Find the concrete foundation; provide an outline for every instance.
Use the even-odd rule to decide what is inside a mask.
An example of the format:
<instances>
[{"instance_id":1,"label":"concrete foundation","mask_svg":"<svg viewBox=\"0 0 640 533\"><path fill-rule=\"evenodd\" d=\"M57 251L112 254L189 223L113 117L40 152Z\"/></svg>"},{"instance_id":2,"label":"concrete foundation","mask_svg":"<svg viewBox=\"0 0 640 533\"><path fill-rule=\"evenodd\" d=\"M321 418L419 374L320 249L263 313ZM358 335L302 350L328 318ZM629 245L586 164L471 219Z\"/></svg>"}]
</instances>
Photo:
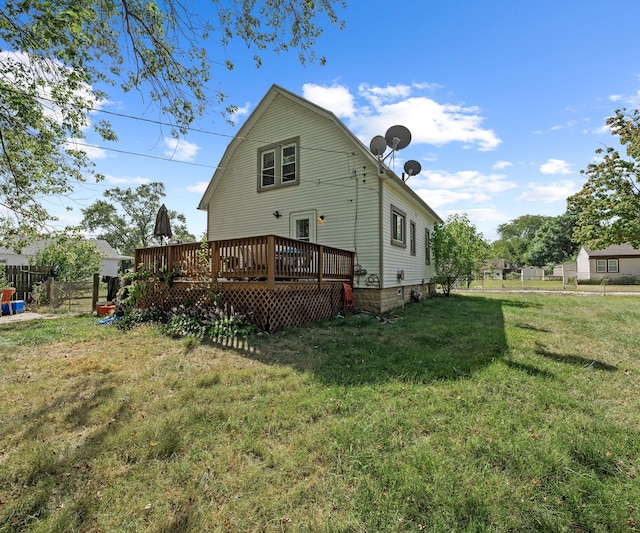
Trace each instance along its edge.
<instances>
[{"instance_id":1,"label":"concrete foundation","mask_svg":"<svg viewBox=\"0 0 640 533\"><path fill-rule=\"evenodd\" d=\"M411 301L411 293L412 289L420 293L422 299L436 295L436 283L424 283L426 284L407 285L384 289L370 288L353 288L354 304L356 308L379 314L385 313L394 309L402 307Z\"/></svg>"}]
</instances>

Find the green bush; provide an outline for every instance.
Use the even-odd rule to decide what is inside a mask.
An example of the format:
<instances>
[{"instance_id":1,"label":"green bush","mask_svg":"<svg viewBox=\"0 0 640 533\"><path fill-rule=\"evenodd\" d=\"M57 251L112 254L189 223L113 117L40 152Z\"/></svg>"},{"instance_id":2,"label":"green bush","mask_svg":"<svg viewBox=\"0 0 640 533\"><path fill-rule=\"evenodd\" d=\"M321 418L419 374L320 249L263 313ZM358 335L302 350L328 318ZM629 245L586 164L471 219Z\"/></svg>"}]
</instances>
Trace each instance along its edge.
<instances>
[{"instance_id":1,"label":"green bush","mask_svg":"<svg viewBox=\"0 0 640 533\"><path fill-rule=\"evenodd\" d=\"M155 323L161 325L163 333L177 338L186 337L194 338L199 340L223 338L232 338L249 335L255 332L256 328L247 322L243 316L233 312L213 302L211 306L190 306L182 305L167 312L157 308L132 308L128 310L115 323L118 328L124 330L129 330L143 323Z\"/></svg>"}]
</instances>

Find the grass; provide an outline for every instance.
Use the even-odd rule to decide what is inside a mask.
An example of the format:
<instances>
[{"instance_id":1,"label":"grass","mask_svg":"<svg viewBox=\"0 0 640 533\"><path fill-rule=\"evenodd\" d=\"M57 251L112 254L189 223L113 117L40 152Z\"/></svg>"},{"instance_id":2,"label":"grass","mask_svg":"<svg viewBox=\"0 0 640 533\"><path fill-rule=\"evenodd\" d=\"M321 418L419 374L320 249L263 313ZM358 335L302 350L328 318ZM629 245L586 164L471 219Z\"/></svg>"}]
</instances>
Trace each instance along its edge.
<instances>
[{"instance_id":1,"label":"grass","mask_svg":"<svg viewBox=\"0 0 640 533\"><path fill-rule=\"evenodd\" d=\"M380 320L355 315L217 346L166 338L149 326L124 333L109 326L96 326L92 316L0 325L0 531L332 531L634 531L640 519L640 488L637 477L640 458L640 368L637 349L640 297L475 293L421 301Z\"/></svg>"}]
</instances>

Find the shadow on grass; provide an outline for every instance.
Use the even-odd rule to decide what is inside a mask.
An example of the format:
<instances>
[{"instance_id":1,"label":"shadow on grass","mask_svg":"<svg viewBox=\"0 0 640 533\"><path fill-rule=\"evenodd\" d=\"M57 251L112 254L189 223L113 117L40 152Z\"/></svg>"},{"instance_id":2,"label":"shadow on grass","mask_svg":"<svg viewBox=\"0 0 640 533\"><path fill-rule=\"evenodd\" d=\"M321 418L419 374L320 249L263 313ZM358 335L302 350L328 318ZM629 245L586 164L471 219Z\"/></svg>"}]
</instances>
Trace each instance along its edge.
<instances>
[{"instance_id":1,"label":"shadow on grass","mask_svg":"<svg viewBox=\"0 0 640 533\"><path fill-rule=\"evenodd\" d=\"M546 349L544 345L540 343L536 343L536 348L535 353L539 355L557 362L583 367L589 367L597 370L610 371L615 371L619 369L615 366L590 358L583 357L579 355L554 353Z\"/></svg>"},{"instance_id":2,"label":"shadow on grass","mask_svg":"<svg viewBox=\"0 0 640 533\"><path fill-rule=\"evenodd\" d=\"M409 382L429 382L467 377L504 355L507 349L501 299L453 295L448 298L440 297L424 300L387 315L383 320L375 317L359 315L331 319L301 327L279 331L272 336L255 338L255 349L245 351L244 356L269 364L279 364L291 366L300 371L309 372L323 382L342 385L385 382L391 380L401 380Z\"/></svg>"},{"instance_id":3,"label":"shadow on grass","mask_svg":"<svg viewBox=\"0 0 640 533\"><path fill-rule=\"evenodd\" d=\"M556 376L552 373L548 371L535 367L535 366L517 362L509 359L505 359L504 364L511 369L526 373L531 376L541 377L548 378L555 378Z\"/></svg>"}]
</instances>

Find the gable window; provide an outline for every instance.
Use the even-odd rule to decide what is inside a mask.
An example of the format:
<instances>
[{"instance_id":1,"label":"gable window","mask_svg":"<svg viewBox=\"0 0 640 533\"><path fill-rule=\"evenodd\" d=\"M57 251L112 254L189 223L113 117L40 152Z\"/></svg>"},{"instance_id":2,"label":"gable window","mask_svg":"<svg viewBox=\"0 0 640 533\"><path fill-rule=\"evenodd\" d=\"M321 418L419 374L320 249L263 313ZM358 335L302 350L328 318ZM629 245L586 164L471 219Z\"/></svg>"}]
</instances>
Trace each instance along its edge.
<instances>
[{"instance_id":1,"label":"gable window","mask_svg":"<svg viewBox=\"0 0 640 533\"><path fill-rule=\"evenodd\" d=\"M406 213L391 204L391 245L406 247Z\"/></svg>"},{"instance_id":2,"label":"gable window","mask_svg":"<svg viewBox=\"0 0 640 533\"><path fill-rule=\"evenodd\" d=\"M411 221L410 224L409 240L410 242L410 251L411 255L416 255L416 226L415 222Z\"/></svg>"},{"instance_id":3,"label":"gable window","mask_svg":"<svg viewBox=\"0 0 640 533\"><path fill-rule=\"evenodd\" d=\"M263 152L261 156L262 163L261 170L261 186L266 187L271 186L275 184L275 150L268 150Z\"/></svg>"},{"instance_id":4,"label":"gable window","mask_svg":"<svg viewBox=\"0 0 640 533\"><path fill-rule=\"evenodd\" d=\"M264 147L258 150L258 191L261 191L286 185L294 185L299 183L299 143L298 138L291 140Z\"/></svg>"},{"instance_id":5,"label":"gable window","mask_svg":"<svg viewBox=\"0 0 640 533\"><path fill-rule=\"evenodd\" d=\"M430 231L427 229L425 229L425 264L430 265L431 263L431 259L430 240Z\"/></svg>"}]
</instances>

